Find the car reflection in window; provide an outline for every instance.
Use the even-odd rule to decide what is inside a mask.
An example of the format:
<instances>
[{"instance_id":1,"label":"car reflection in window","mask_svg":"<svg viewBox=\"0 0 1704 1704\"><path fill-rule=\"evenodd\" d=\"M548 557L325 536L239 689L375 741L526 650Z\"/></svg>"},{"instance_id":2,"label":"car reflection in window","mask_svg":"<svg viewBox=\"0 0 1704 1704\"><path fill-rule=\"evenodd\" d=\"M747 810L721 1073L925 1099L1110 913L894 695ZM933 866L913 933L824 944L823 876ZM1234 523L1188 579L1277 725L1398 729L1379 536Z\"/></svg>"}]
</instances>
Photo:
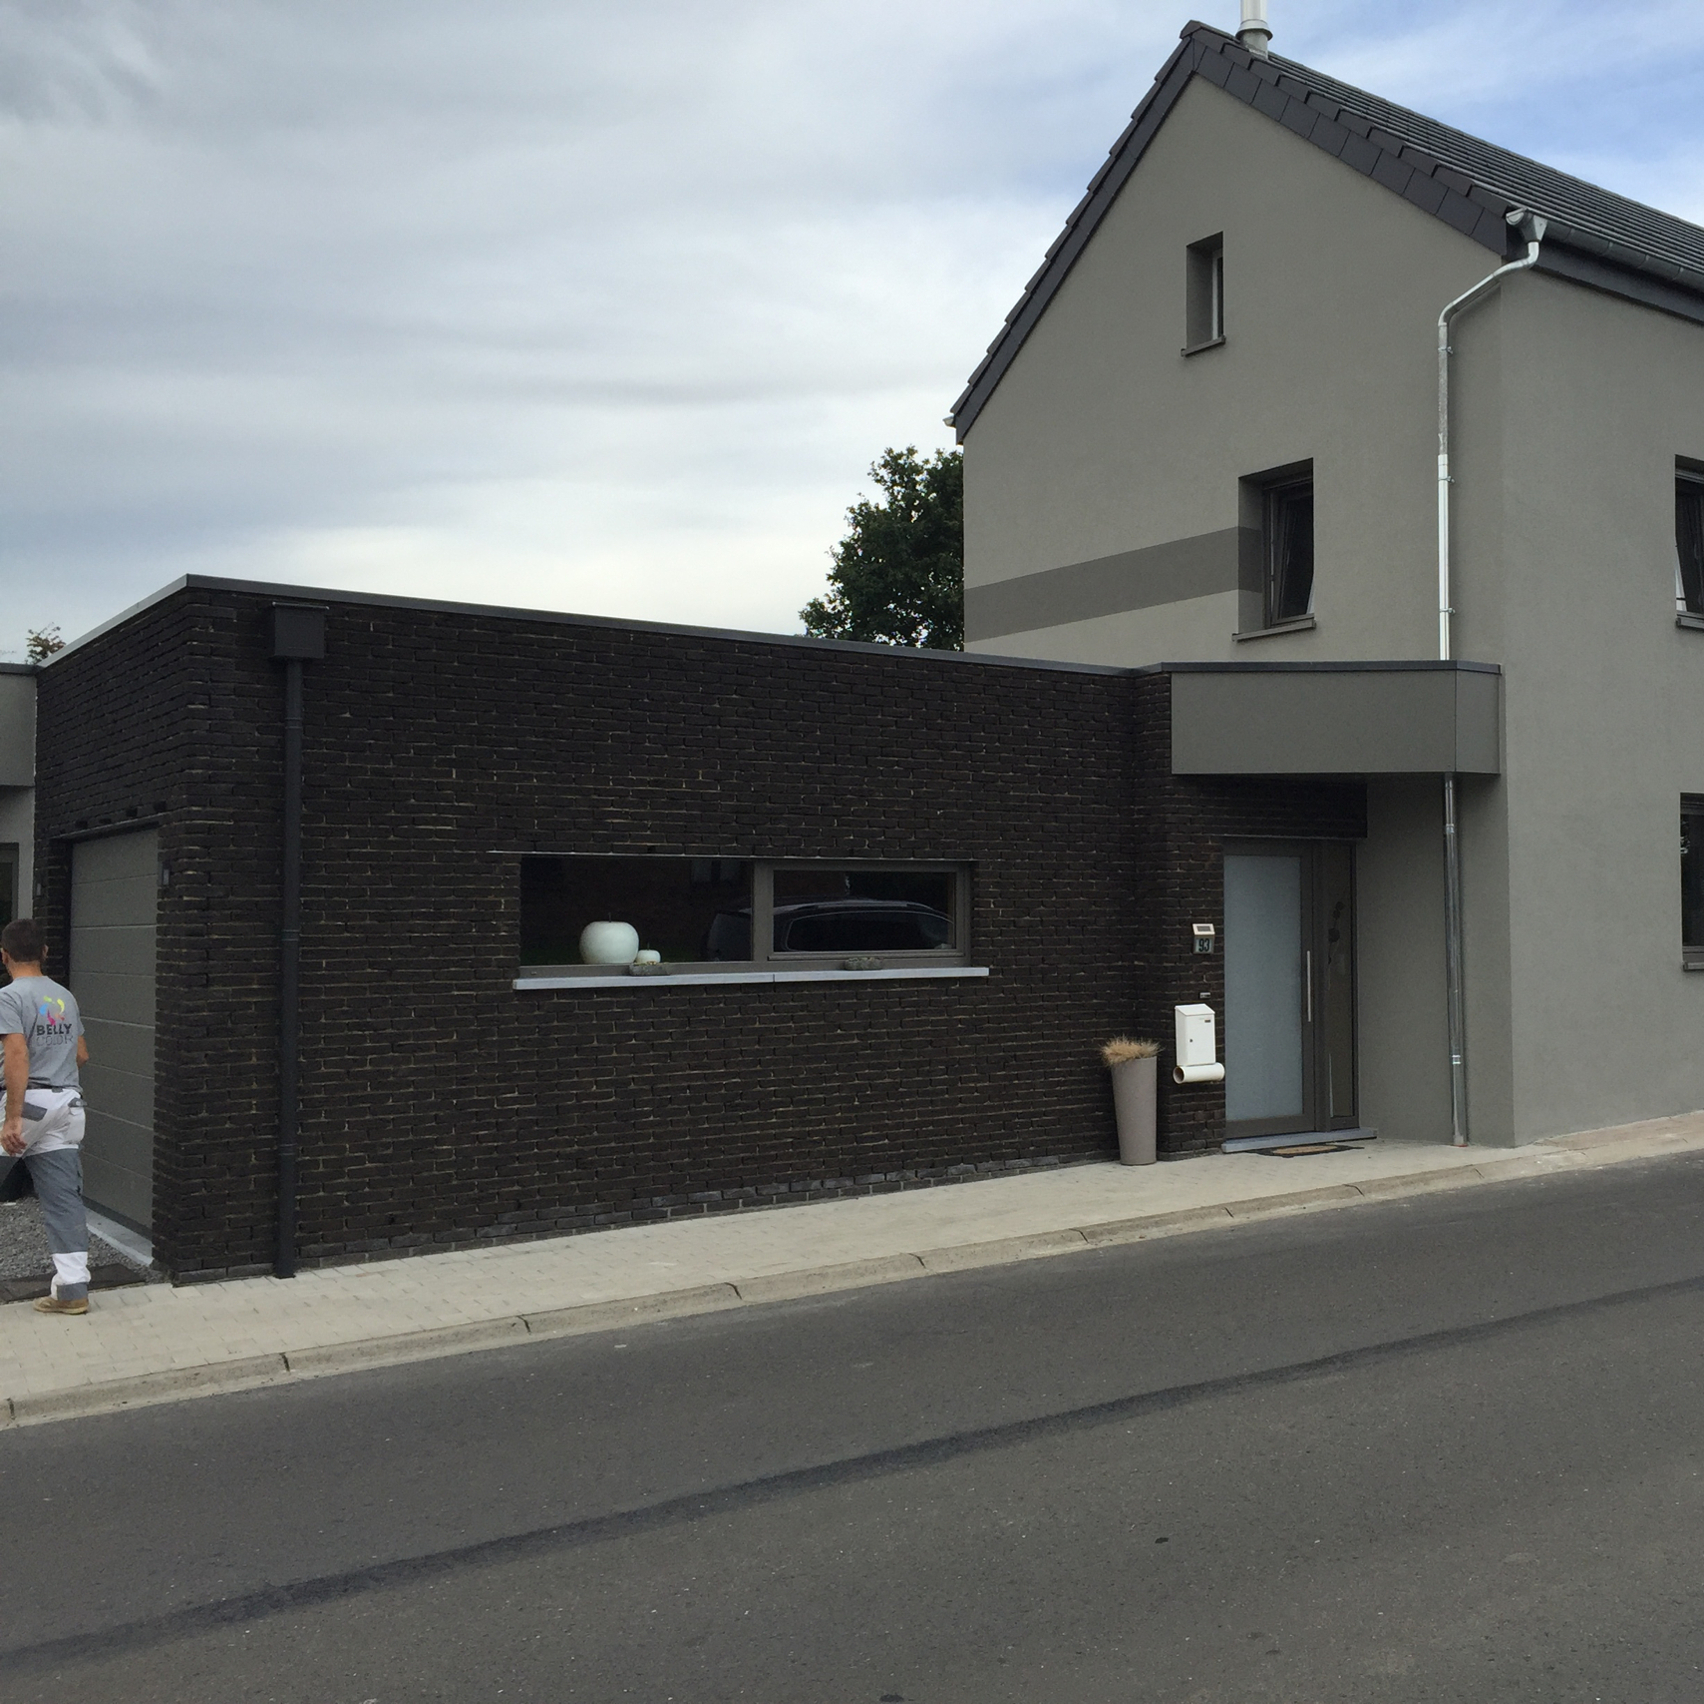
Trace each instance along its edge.
<instances>
[{"instance_id":1,"label":"car reflection in window","mask_svg":"<svg viewBox=\"0 0 1704 1704\"><path fill-rule=\"evenodd\" d=\"M846 954L935 951L951 944L952 920L938 909L915 902L857 898L803 902L775 907L773 922L773 951L779 953ZM744 959L750 957L751 917L749 909L717 914L708 933L706 952L710 959Z\"/></svg>"}]
</instances>

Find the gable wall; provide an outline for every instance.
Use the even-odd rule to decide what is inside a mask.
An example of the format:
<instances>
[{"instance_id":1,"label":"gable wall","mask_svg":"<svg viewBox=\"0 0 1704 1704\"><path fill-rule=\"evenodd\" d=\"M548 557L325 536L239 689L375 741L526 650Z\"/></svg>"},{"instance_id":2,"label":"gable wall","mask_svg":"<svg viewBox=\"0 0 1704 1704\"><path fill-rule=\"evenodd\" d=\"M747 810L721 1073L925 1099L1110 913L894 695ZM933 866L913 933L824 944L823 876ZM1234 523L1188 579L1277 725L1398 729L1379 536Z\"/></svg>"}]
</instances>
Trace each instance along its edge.
<instances>
[{"instance_id":1,"label":"gable wall","mask_svg":"<svg viewBox=\"0 0 1704 1704\"><path fill-rule=\"evenodd\" d=\"M1196 555L1218 564L1156 577L1169 602L1128 612L971 638L971 649L1128 664L1181 659L1428 657L1435 654L1435 318L1442 304L1496 264L1488 252L1199 78L1187 90L966 438L966 584L973 613L979 586L1136 550L1196 539ZM1235 559L1240 477L1311 456L1316 464L1317 630L1239 646ZM1184 359L1186 246L1225 231L1227 344ZM1129 574L1135 599L1143 598L1141 563Z\"/></svg>"}]
</instances>

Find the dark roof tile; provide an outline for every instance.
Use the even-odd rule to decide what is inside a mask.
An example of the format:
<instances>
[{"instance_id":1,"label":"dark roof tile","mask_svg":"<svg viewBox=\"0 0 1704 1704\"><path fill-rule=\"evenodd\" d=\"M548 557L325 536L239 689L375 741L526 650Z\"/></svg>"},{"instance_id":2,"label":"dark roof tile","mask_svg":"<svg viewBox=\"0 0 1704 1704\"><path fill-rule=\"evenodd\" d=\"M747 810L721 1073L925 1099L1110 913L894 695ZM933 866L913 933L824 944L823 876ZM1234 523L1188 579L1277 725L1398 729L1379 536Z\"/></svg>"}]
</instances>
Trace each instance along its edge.
<instances>
[{"instance_id":1,"label":"dark roof tile","mask_svg":"<svg viewBox=\"0 0 1704 1704\"><path fill-rule=\"evenodd\" d=\"M1448 192L1443 185L1434 178L1415 170L1404 190L1405 197L1427 213L1436 214Z\"/></svg>"},{"instance_id":2,"label":"dark roof tile","mask_svg":"<svg viewBox=\"0 0 1704 1704\"><path fill-rule=\"evenodd\" d=\"M1471 235L1477 225L1483 210L1465 196L1447 190L1444 198L1435 215L1465 235Z\"/></svg>"},{"instance_id":3,"label":"dark roof tile","mask_svg":"<svg viewBox=\"0 0 1704 1704\"><path fill-rule=\"evenodd\" d=\"M1370 174L1382 156L1379 150L1366 137L1351 133L1338 157L1364 174Z\"/></svg>"},{"instance_id":4,"label":"dark roof tile","mask_svg":"<svg viewBox=\"0 0 1704 1704\"><path fill-rule=\"evenodd\" d=\"M1234 65L1224 86L1227 92L1251 104L1263 86L1258 78L1246 67Z\"/></svg>"},{"instance_id":5,"label":"dark roof tile","mask_svg":"<svg viewBox=\"0 0 1704 1704\"><path fill-rule=\"evenodd\" d=\"M1482 210L1475 228L1469 234L1483 246L1498 253L1504 252L1509 244L1510 236L1509 229L1501 214L1488 210Z\"/></svg>"},{"instance_id":6,"label":"dark roof tile","mask_svg":"<svg viewBox=\"0 0 1704 1704\"><path fill-rule=\"evenodd\" d=\"M1375 180L1399 195L1404 194L1411 179L1416 175L1413 169L1394 154L1381 151L1370 173Z\"/></svg>"},{"instance_id":7,"label":"dark roof tile","mask_svg":"<svg viewBox=\"0 0 1704 1704\"><path fill-rule=\"evenodd\" d=\"M1340 156L1343 148L1350 138L1350 132L1333 119L1321 115L1317 117L1309 141L1335 156Z\"/></svg>"},{"instance_id":8,"label":"dark roof tile","mask_svg":"<svg viewBox=\"0 0 1704 1704\"><path fill-rule=\"evenodd\" d=\"M1310 138L1316 124L1325 121L1302 101L1287 97L1280 119L1284 125L1305 139Z\"/></svg>"}]
</instances>

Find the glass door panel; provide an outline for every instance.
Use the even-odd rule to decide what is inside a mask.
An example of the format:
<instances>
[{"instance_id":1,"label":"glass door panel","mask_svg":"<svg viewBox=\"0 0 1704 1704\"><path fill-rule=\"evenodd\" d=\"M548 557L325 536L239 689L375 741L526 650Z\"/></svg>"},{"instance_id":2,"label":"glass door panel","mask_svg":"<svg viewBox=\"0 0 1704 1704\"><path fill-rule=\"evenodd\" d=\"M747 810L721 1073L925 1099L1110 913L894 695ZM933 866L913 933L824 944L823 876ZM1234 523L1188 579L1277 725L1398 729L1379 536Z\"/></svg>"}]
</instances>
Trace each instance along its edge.
<instances>
[{"instance_id":1,"label":"glass door panel","mask_svg":"<svg viewBox=\"0 0 1704 1704\"><path fill-rule=\"evenodd\" d=\"M1356 1125L1353 847L1335 842L1265 842L1227 851L1224 863L1225 1012L1223 1037L1228 1135L1246 1137L1346 1129Z\"/></svg>"},{"instance_id":2,"label":"glass door panel","mask_svg":"<svg viewBox=\"0 0 1704 1704\"><path fill-rule=\"evenodd\" d=\"M1307 1110L1304 1057L1307 993L1304 982L1305 854L1228 853L1225 859L1224 903L1226 1116L1231 1124L1296 1122L1302 1128Z\"/></svg>"}]
</instances>

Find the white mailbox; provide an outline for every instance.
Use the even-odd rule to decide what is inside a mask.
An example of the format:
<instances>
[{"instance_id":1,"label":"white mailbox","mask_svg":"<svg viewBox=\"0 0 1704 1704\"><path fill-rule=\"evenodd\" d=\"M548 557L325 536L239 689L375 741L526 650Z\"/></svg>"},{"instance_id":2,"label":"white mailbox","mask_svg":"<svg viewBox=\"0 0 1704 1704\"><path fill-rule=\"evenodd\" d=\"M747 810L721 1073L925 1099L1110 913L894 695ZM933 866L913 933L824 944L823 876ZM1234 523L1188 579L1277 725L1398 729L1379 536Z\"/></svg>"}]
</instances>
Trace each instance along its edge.
<instances>
[{"instance_id":1,"label":"white mailbox","mask_svg":"<svg viewBox=\"0 0 1704 1704\"><path fill-rule=\"evenodd\" d=\"M1219 1081L1224 1078L1224 1068L1216 1059L1216 1020L1214 1010L1206 1004L1191 1004L1174 1007L1176 1064L1173 1078L1179 1084Z\"/></svg>"}]
</instances>

